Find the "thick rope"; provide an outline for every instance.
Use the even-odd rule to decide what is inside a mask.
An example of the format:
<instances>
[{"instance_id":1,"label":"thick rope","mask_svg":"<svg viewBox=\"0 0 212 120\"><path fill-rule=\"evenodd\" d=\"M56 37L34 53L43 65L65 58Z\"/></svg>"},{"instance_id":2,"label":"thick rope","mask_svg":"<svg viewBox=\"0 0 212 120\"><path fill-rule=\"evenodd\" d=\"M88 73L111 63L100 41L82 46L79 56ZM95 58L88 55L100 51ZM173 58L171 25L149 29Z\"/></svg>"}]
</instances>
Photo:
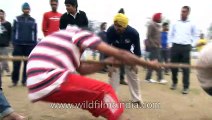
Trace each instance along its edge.
<instances>
[{"instance_id":1,"label":"thick rope","mask_svg":"<svg viewBox=\"0 0 212 120\"><path fill-rule=\"evenodd\" d=\"M199 69L206 69L206 67L194 65L184 64L180 64L174 63L176 64L170 63L165 64L159 63L157 64L163 68L184 68ZM27 57L21 56L0 56L0 61L27 61L28 59ZM117 65L117 63L108 62L102 61L96 61L88 60L84 61L86 60L81 60L82 63L98 64L111 65ZM118 65L120 65L119 63Z\"/></svg>"}]
</instances>

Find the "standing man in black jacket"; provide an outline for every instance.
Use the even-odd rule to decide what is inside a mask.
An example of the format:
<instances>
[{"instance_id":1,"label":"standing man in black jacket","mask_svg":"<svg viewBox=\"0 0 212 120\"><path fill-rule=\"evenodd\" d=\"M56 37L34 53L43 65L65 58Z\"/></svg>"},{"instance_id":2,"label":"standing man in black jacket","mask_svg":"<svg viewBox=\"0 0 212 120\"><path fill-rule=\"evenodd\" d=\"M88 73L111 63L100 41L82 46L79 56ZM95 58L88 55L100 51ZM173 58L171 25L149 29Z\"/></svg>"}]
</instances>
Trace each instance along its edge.
<instances>
[{"instance_id":1,"label":"standing man in black jacket","mask_svg":"<svg viewBox=\"0 0 212 120\"><path fill-rule=\"evenodd\" d=\"M69 25L77 25L79 27L83 28L87 28L88 26L88 19L85 12L83 11L78 10L78 4L77 0L65 0L65 4L67 12L63 14L60 20L60 29L67 29L65 28Z\"/></svg>"},{"instance_id":2,"label":"standing man in black jacket","mask_svg":"<svg viewBox=\"0 0 212 120\"><path fill-rule=\"evenodd\" d=\"M107 33L107 40L108 44L118 48L126 50L139 57L141 56L140 43L140 39L139 34L136 29L128 25L128 17L122 13L118 13L114 18L114 24L108 28ZM127 76L129 89L132 97L132 102L137 104L141 104L142 100L141 101L140 83L138 77L138 68L135 66L133 66L125 65L124 68L126 76ZM118 88L120 83L120 69L118 68L114 68L114 70L111 70L109 74L109 82L114 89L116 92ZM132 49L133 47L133 51Z\"/></svg>"},{"instance_id":3,"label":"standing man in black jacket","mask_svg":"<svg viewBox=\"0 0 212 120\"><path fill-rule=\"evenodd\" d=\"M1 8L0 10L0 55L7 56L8 54L8 49L11 39L11 23L5 20L5 13ZM7 61L2 61L1 63L2 67L1 65L2 68L0 72L1 72L0 74L4 72L2 71L6 71L8 73L10 72L9 68L8 63Z\"/></svg>"}]
</instances>

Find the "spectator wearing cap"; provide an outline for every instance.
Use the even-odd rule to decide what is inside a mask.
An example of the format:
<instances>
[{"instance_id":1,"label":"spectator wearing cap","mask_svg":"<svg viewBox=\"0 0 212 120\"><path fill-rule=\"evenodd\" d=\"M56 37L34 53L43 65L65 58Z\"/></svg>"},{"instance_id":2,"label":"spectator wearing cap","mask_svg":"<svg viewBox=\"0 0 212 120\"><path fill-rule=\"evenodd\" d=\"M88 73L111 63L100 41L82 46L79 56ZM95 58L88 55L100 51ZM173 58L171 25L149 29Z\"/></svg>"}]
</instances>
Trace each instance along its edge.
<instances>
[{"instance_id":1,"label":"spectator wearing cap","mask_svg":"<svg viewBox=\"0 0 212 120\"><path fill-rule=\"evenodd\" d=\"M22 6L23 15L17 16L13 23L13 27L12 32L13 30L12 41L14 49L12 55L15 56L28 56L37 43L37 24L34 18L33 18L29 15L31 8L30 10L30 6L28 3L24 3ZM12 85L9 87L12 87L17 86L19 79L20 68L21 62L19 61L14 61L13 64L12 81ZM24 64L24 66L22 74L22 85L25 86L26 84L26 65L27 61L25 61Z\"/></svg>"},{"instance_id":2,"label":"spectator wearing cap","mask_svg":"<svg viewBox=\"0 0 212 120\"><path fill-rule=\"evenodd\" d=\"M108 44L109 44L120 49L126 50L139 57L141 56L140 43L139 33L138 33L136 29L135 29L129 25L128 24L128 17L122 13L118 13L114 18L114 24L108 28L107 33L107 40ZM138 70L136 66L132 66L126 65L124 67L126 75L128 80L130 91L132 98L133 103L137 103L139 104L143 101L141 100L140 83L137 74ZM109 83L111 84L115 91L117 91L118 88L120 83L120 69L118 68L114 68L115 70L110 71L109 76ZM134 49L132 51L131 48L133 45Z\"/></svg>"},{"instance_id":3,"label":"spectator wearing cap","mask_svg":"<svg viewBox=\"0 0 212 120\"><path fill-rule=\"evenodd\" d=\"M67 12L62 15L60 21L60 29L67 29L65 28L69 25L75 25L82 28L87 28L88 26L88 19L85 12L80 10L78 10L78 4L77 0L65 0L65 4Z\"/></svg>"},{"instance_id":4,"label":"spectator wearing cap","mask_svg":"<svg viewBox=\"0 0 212 120\"><path fill-rule=\"evenodd\" d=\"M42 28L42 29L44 36L46 36L54 32L59 30L60 18L62 15L61 13L57 12L58 4L58 0L50 0L50 5L52 10L48 12L44 13L43 17Z\"/></svg>"},{"instance_id":5,"label":"spectator wearing cap","mask_svg":"<svg viewBox=\"0 0 212 120\"><path fill-rule=\"evenodd\" d=\"M161 23L162 14L161 13L157 13L155 14L154 14L152 18L152 22L149 24L147 34L147 38L149 53L149 59L152 61L156 61L160 62L161 60L160 52L161 44L161 34L160 27L159 23ZM153 70L152 69L148 69L147 71L146 78L145 80L150 83L155 83L157 82L163 84L167 83L167 81L163 79L163 77L162 70L158 70L156 71L157 73L157 81L152 79L151 80Z\"/></svg>"}]
</instances>

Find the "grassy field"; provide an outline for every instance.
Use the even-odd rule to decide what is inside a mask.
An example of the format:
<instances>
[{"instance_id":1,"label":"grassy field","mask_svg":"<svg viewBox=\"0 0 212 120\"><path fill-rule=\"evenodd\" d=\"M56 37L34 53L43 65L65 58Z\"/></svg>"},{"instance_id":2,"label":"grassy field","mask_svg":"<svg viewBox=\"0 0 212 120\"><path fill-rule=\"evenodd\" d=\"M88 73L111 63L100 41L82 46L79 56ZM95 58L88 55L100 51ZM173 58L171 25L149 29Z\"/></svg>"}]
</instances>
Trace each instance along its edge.
<instances>
[{"instance_id":1,"label":"grassy field","mask_svg":"<svg viewBox=\"0 0 212 120\"><path fill-rule=\"evenodd\" d=\"M126 113L130 116L132 120L192 120L212 120L212 115L211 113L212 109L211 104L212 106L212 97L208 96L200 87L200 85L197 79L194 71L191 72L191 77L190 82L191 80L190 94L186 95L181 94L182 87L181 72L179 75L179 82L177 90L173 91L169 89L171 82L170 76L164 76L170 82L166 85L154 84L146 83L144 80L145 76L145 72L143 68L140 68L139 73L140 84L141 88L142 96L143 101L150 104L153 103L159 103L159 109L140 109L142 108L136 109L126 109ZM77 109L51 109L50 104L39 102L34 104L30 103L27 97L27 88L20 86L13 88L7 88L11 83L11 78L3 75L3 86L5 95L8 99L13 107L17 112L29 117L29 120L105 120L101 117L95 118L88 112L83 110ZM119 89L118 94L120 100L127 102L131 98L129 93L128 86L121 85ZM108 80L107 74L101 74L97 73L90 76L88 76L105 82Z\"/></svg>"}]
</instances>

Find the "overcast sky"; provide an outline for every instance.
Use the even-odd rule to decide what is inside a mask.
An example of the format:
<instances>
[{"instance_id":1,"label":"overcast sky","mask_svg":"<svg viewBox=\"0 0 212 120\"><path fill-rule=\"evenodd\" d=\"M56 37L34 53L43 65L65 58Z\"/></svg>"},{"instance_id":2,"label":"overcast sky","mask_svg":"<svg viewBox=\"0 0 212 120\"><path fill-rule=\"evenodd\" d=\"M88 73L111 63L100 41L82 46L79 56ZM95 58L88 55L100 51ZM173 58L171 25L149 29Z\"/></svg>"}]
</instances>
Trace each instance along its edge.
<instances>
[{"instance_id":1,"label":"overcast sky","mask_svg":"<svg viewBox=\"0 0 212 120\"><path fill-rule=\"evenodd\" d=\"M134 27L139 31L141 39L145 39L146 31L145 24L148 17L151 17L154 13L159 12L163 13L164 16L169 19L173 22L180 18L180 11L182 6L187 5L191 7L190 20L197 25L198 28L204 32L206 32L206 30L212 22L212 17L210 17L212 10L212 0L78 0L79 9L85 11L87 15L90 20L104 21L108 22L108 25L111 25L113 20L113 16L117 13L120 8L124 8L127 16L129 17L129 24ZM6 13L6 17L11 23L14 18L22 13L21 9L21 5L25 2L29 3L31 7L31 16L37 20L39 32L39 37L43 37L41 30L41 24L43 13L50 10L49 0L0 0L0 6ZM62 13L66 12L64 4L64 0L59 0L59 6L58 11Z\"/></svg>"}]
</instances>

